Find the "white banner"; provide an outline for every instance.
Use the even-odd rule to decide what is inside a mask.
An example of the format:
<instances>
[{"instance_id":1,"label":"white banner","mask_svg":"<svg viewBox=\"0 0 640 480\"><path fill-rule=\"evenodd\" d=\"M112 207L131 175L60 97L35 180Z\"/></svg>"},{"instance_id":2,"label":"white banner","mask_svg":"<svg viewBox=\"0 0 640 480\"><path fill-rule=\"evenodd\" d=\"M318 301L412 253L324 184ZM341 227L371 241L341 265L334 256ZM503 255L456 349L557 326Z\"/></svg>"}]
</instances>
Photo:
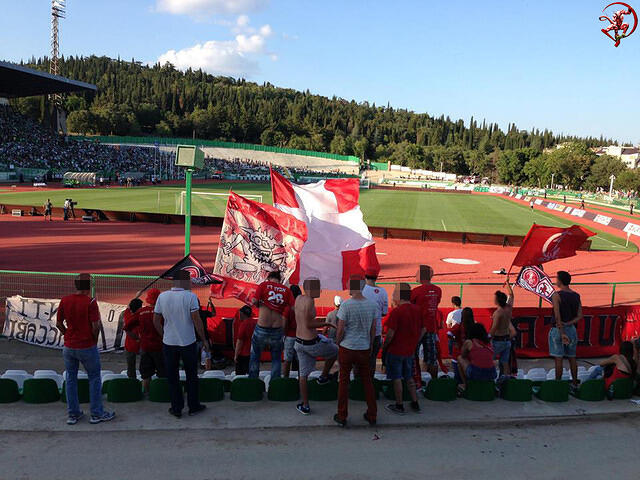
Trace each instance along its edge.
<instances>
[{"instance_id":1,"label":"white banner","mask_svg":"<svg viewBox=\"0 0 640 480\"><path fill-rule=\"evenodd\" d=\"M27 343L43 347L61 349L64 345L64 338L56 326L56 314L60 300L54 299L47 299L27 298L17 295L6 298L6 317L3 334L8 337ZM97 301L102 322L97 345L100 351L110 351L124 346L123 316L126 306Z\"/></svg>"},{"instance_id":2,"label":"white banner","mask_svg":"<svg viewBox=\"0 0 640 480\"><path fill-rule=\"evenodd\" d=\"M573 209L573 212L572 210L571 215L576 216L581 218L585 215L586 211L581 209Z\"/></svg>"},{"instance_id":3,"label":"white banner","mask_svg":"<svg viewBox=\"0 0 640 480\"><path fill-rule=\"evenodd\" d=\"M623 230L626 233L638 236L640 236L640 225L635 224L631 223L627 223L627 224Z\"/></svg>"},{"instance_id":4,"label":"white banner","mask_svg":"<svg viewBox=\"0 0 640 480\"><path fill-rule=\"evenodd\" d=\"M533 202L537 205L542 205L543 201L542 199L537 199Z\"/></svg>"},{"instance_id":5,"label":"white banner","mask_svg":"<svg viewBox=\"0 0 640 480\"><path fill-rule=\"evenodd\" d=\"M571 213L572 209L572 207L566 207L566 210L565 208L564 213L569 214Z\"/></svg>"},{"instance_id":6,"label":"white banner","mask_svg":"<svg viewBox=\"0 0 640 480\"><path fill-rule=\"evenodd\" d=\"M610 217L598 214L594 219L593 221L604 225L609 225L610 221L611 223L612 218Z\"/></svg>"}]
</instances>

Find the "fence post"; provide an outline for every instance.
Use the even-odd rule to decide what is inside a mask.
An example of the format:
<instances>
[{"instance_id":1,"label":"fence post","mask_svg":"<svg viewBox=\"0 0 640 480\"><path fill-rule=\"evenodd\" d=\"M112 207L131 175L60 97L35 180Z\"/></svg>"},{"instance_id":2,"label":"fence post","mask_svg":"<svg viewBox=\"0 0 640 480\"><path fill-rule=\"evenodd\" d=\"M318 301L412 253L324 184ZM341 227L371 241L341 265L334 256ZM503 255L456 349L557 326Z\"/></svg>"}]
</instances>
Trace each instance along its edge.
<instances>
[{"instance_id":1,"label":"fence post","mask_svg":"<svg viewBox=\"0 0 640 480\"><path fill-rule=\"evenodd\" d=\"M96 280L94 275L90 275L91 282L90 280L91 289L91 293L90 293L92 298L96 298Z\"/></svg>"},{"instance_id":2,"label":"fence post","mask_svg":"<svg viewBox=\"0 0 640 480\"><path fill-rule=\"evenodd\" d=\"M615 295L617 283L613 283L612 290L611 307L614 307L615 303Z\"/></svg>"},{"instance_id":3,"label":"fence post","mask_svg":"<svg viewBox=\"0 0 640 480\"><path fill-rule=\"evenodd\" d=\"M462 282L460 285L460 288L459 295L462 302L463 294L463 288L464 284Z\"/></svg>"}]
</instances>

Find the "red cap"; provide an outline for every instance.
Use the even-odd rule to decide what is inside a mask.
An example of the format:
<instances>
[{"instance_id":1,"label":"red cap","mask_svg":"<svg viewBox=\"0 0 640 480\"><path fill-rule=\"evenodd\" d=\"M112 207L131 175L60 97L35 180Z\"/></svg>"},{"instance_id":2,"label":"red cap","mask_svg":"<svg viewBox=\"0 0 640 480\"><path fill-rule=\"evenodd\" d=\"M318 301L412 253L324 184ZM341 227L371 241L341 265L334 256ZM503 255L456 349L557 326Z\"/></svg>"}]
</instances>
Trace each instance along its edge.
<instances>
[{"instance_id":1,"label":"red cap","mask_svg":"<svg viewBox=\"0 0 640 480\"><path fill-rule=\"evenodd\" d=\"M149 290L148 291L145 299L146 303L147 303L151 305L155 305L157 299L160 294L160 290L156 288L153 288Z\"/></svg>"}]
</instances>

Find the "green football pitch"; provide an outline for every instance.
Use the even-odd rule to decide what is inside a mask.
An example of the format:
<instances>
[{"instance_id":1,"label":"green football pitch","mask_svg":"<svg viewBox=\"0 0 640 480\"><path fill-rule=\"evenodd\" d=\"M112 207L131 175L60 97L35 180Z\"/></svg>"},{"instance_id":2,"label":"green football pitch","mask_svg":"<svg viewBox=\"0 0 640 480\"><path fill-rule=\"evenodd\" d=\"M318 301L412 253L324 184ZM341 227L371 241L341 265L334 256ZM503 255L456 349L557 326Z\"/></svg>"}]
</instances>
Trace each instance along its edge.
<instances>
[{"instance_id":1,"label":"green football pitch","mask_svg":"<svg viewBox=\"0 0 640 480\"><path fill-rule=\"evenodd\" d=\"M445 193L380 190L361 190L360 202L366 223L371 226L420 229L459 232L492 233L515 235L524 235L533 223L562 227L571 225L572 222L536 208L532 213L528 207L497 196ZM93 208L105 210L149 212L179 214L184 208L183 188L172 186L152 186L133 188L108 188L19 192L0 192L0 203L12 205L27 205L42 206L48 197L56 207L62 206L64 199L69 197L78 202L77 208ZM224 216L227 195L206 195L211 193L222 194L228 193L230 188L237 193L267 203L272 204L270 187L266 184L233 183L195 184L192 211L193 215ZM593 240L592 247L600 250L637 251L634 244L625 247L625 240L597 230L598 234Z\"/></svg>"}]
</instances>

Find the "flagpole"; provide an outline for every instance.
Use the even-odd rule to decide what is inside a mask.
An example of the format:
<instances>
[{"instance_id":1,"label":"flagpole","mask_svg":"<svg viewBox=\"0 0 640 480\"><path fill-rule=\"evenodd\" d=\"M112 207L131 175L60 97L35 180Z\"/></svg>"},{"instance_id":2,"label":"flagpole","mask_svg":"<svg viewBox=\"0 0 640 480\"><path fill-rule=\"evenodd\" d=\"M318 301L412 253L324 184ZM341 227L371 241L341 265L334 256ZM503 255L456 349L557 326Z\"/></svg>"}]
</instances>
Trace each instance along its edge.
<instances>
[{"instance_id":1,"label":"flagpole","mask_svg":"<svg viewBox=\"0 0 640 480\"><path fill-rule=\"evenodd\" d=\"M189 255L190 251L191 235L191 227L192 187L192 180L193 168L187 168L185 172L186 194L185 230L185 256Z\"/></svg>"}]
</instances>

